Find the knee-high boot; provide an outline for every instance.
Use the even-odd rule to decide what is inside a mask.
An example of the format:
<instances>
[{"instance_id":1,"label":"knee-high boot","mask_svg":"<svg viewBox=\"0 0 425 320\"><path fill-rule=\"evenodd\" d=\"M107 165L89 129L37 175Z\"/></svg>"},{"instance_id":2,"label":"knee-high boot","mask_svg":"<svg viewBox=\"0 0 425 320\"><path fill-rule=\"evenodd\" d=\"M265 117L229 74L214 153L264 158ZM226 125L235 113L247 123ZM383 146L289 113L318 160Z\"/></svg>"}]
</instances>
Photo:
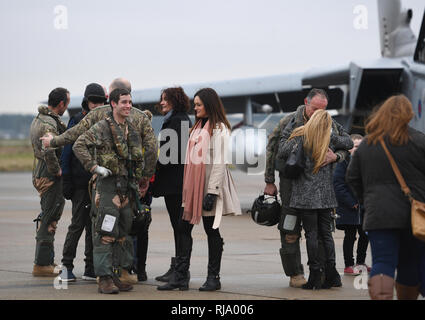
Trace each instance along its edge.
<instances>
[{"instance_id":1,"label":"knee-high boot","mask_svg":"<svg viewBox=\"0 0 425 320\"><path fill-rule=\"evenodd\" d=\"M208 237L208 247L209 251L208 268L208 275L205 283L198 289L201 291L213 291L221 289L220 277L219 277L221 266L221 262L224 243L223 239L220 237Z\"/></svg>"}]
</instances>

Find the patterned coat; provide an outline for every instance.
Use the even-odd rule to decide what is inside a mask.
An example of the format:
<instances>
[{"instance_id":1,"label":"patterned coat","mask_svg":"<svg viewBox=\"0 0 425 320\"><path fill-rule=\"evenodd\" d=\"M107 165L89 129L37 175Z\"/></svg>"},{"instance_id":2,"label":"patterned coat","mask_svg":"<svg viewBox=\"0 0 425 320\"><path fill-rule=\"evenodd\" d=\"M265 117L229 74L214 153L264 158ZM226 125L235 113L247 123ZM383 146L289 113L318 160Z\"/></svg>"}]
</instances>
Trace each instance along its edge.
<instances>
[{"instance_id":1,"label":"patterned coat","mask_svg":"<svg viewBox=\"0 0 425 320\"><path fill-rule=\"evenodd\" d=\"M34 186L40 194L40 196L52 186L61 169L59 160L63 148L44 148L40 139L44 134L51 133L54 137L64 132L67 126L60 120L60 116L54 113L46 106L43 105L38 108L39 113L33 121L30 128L30 137L34 153L34 163L32 175L33 184Z\"/></svg>"},{"instance_id":2,"label":"patterned coat","mask_svg":"<svg viewBox=\"0 0 425 320\"><path fill-rule=\"evenodd\" d=\"M309 154L305 154L306 158L306 167L302 174L296 179L291 179L291 189L289 207L301 209L319 209L334 208L338 206L333 185L333 171L336 164L332 163L319 169L317 173L313 174L314 162ZM339 124L333 121L331 137L329 146L333 151L338 150L345 150L347 151L353 147L353 143L350 137ZM278 156L281 161L285 161L293 150L303 147L302 142L302 137L296 137L287 141L293 129L289 124L283 132L281 141L279 145Z\"/></svg>"},{"instance_id":3,"label":"patterned coat","mask_svg":"<svg viewBox=\"0 0 425 320\"><path fill-rule=\"evenodd\" d=\"M92 168L97 165L104 167L112 171L112 175L117 176L128 176L128 162L130 153L133 164L133 175L139 181L142 177L142 150L140 138L136 132L132 135L127 122L122 125L118 125L113 119L111 114L110 118L116 127L118 148L113 136L110 126L107 120L103 120L97 123L86 132L78 138L73 147L74 153L87 171L91 171ZM118 153L117 149L122 150L122 154ZM127 146L127 140L131 142Z\"/></svg>"},{"instance_id":4,"label":"patterned coat","mask_svg":"<svg viewBox=\"0 0 425 320\"><path fill-rule=\"evenodd\" d=\"M134 107L133 107L127 120L138 132L140 134L141 142L144 152L144 164L143 177L150 177L154 174L157 158L157 141L153 131L149 117L142 111ZM91 128L95 124L100 121L107 118L109 113L111 112L111 106L105 105L106 106L101 106L94 109L75 126L59 136L54 138L51 142L51 146L63 146L67 144L75 142L79 136Z\"/></svg>"},{"instance_id":5,"label":"patterned coat","mask_svg":"<svg viewBox=\"0 0 425 320\"><path fill-rule=\"evenodd\" d=\"M268 138L268 142L266 150L266 158L265 181L267 183L275 183L275 172L276 168L275 164L277 160L277 155L279 144L282 139L282 135L285 128L294 118L295 122L293 129L298 127L304 125L306 120L304 116L305 110L305 106L301 104L296 111L289 114L280 120L278 124ZM280 175L280 189L282 201L284 205L289 205L289 196L291 192L291 180L284 178ZM344 160L349 154L347 150L338 150L334 152L340 156L340 162ZM286 140L289 136L285 138Z\"/></svg>"}]
</instances>

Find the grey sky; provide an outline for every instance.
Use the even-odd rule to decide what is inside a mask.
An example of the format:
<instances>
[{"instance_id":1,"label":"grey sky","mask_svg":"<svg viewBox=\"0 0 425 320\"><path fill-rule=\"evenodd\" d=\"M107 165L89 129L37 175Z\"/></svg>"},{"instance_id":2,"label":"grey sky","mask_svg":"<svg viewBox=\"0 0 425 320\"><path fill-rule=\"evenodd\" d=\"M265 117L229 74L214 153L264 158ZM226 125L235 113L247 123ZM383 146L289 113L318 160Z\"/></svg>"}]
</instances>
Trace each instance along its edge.
<instances>
[{"instance_id":1,"label":"grey sky","mask_svg":"<svg viewBox=\"0 0 425 320\"><path fill-rule=\"evenodd\" d=\"M178 0L133 1L93 0L88 1L56 0L0 0L0 7L0 85L2 94L0 113L35 113L39 101L46 100L49 92L55 87L62 86L69 89L72 96L81 95L89 82L97 82L108 86L112 79L121 76L129 79L134 89L297 72L316 67L340 65L355 59L374 59L380 57L377 10L376 0L296 0ZM414 9L413 30L417 35L425 6L422 0L403 0L403 6ZM368 30L356 30L353 25L354 15L353 10L356 5L365 5L368 9ZM67 7L68 21L68 30L56 30L54 23L58 15L54 13L54 8L59 5Z\"/></svg>"}]
</instances>

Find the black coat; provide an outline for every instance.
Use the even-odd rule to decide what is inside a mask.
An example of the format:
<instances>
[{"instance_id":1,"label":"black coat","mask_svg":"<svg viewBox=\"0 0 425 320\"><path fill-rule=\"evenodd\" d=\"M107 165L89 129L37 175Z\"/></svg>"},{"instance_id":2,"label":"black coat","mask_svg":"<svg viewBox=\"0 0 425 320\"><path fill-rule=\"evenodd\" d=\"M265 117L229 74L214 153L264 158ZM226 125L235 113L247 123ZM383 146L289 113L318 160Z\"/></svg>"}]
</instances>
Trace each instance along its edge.
<instances>
[{"instance_id":1,"label":"black coat","mask_svg":"<svg viewBox=\"0 0 425 320\"><path fill-rule=\"evenodd\" d=\"M189 132L182 132L182 122L187 121L190 129L192 124L186 112L177 112L173 111L173 114L163 124L161 130L170 129L177 131L178 141L178 164L162 164L160 160L164 155L160 155L157 164L155 174L155 180L152 187L154 197L158 197L166 195L178 194L182 194L183 184L184 164L181 160L185 155ZM160 141L160 152L167 150L166 153L167 158L170 158L170 149L161 150L161 147L170 142L170 136L164 141ZM182 140L183 139L184 144L182 147Z\"/></svg>"},{"instance_id":2,"label":"black coat","mask_svg":"<svg viewBox=\"0 0 425 320\"><path fill-rule=\"evenodd\" d=\"M87 172L72 150L73 144L69 144L64 147L64 150L61 156L61 163L62 173L64 178L67 182L71 183L74 189L87 189L89 181L92 175L91 173ZM68 128L69 129L75 126L85 117L86 113L80 112L69 119Z\"/></svg>"},{"instance_id":3,"label":"black coat","mask_svg":"<svg viewBox=\"0 0 425 320\"><path fill-rule=\"evenodd\" d=\"M337 225L360 225L360 206L356 209L352 208L359 203L349 186L347 184L345 180L346 173L348 165L350 161L350 157L337 164L334 172L333 179L335 194L338 202L338 206L336 210L339 217L335 220Z\"/></svg>"},{"instance_id":4,"label":"black coat","mask_svg":"<svg viewBox=\"0 0 425 320\"><path fill-rule=\"evenodd\" d=\"M391 229L411 229L410 203L402 191L386 155L380 144L374 145L367 145L367 136L354 154L347 170L346 181L352 188L359 200L363 202L365 207L365 213L363 226L364 230ZM409 126L409 133L411 140L404 146L393 146L385 139L386 144L402 174L415 199L425 202L425 135Z\"/></svg>"}]
</instances>

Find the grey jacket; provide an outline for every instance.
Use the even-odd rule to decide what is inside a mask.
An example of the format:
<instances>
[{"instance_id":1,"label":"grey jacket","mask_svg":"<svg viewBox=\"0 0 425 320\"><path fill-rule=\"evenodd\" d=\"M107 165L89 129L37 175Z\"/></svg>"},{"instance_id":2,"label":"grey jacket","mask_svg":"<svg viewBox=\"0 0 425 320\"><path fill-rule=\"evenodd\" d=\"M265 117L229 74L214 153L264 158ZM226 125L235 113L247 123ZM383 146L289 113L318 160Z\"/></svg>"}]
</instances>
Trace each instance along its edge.
<instances>
[{"instance_id":1,"label":"grey jacket","mask_svg":"<svg viewBox=\"0 0 425 320\"><path fill-rule=\"evenodd\" d=\"M323 167L315 174L313 172L314 166L314 162L309 154L305 153L306 159L306 168L302 174L296 179L291 179L291 191L289 203L289 207L301 209L319 209L334 208L338 206L333 185L333 173L335 166L335 162ZM348 150L353 147L353 143L350 137L342 128L339 124L333 121L330 147L333 151L338 150ZM283 132L278 152L278 158L285 162L292 150L302 147L302 137L297 137L291 140L287 140L293 130L289 124Z\"/></svg>"}]
</instances>

